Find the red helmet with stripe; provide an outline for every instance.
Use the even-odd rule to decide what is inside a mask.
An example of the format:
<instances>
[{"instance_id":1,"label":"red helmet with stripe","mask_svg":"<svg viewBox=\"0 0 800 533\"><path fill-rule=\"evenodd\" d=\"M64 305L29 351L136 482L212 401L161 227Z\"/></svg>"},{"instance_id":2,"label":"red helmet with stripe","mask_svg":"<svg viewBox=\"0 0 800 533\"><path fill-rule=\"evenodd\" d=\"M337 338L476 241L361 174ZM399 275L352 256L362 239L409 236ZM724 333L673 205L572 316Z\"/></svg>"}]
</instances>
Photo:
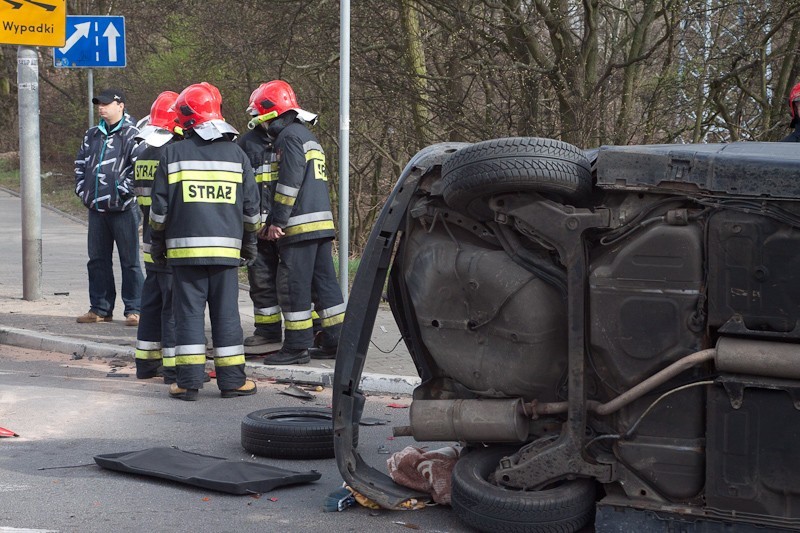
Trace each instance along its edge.
<instances>
[{"instance_id":1,"label":"red helmet with stripe","mask_svg":"<svg viewBox=\"0 0 800 533\"><path fill-rule=\"evenodd\" d=\"M168 131L173 132L178 128L176 111L174 105L179 95L172 91L164 91L158 95L151 106L148 124Z\"/></svg>"},{"instance_id":2,"label":"red helmet with stripe","mask_svg":"<svg viewBox=\"0 0 800 533\"><path fill-rule=\"evenodd\" d=\"M250 99L249 106L247 110L251 115L256 116L266 115L275 112L275 116L278 116L289 110L298 108L296 96L291 86L286 82L282 80L274 80L263 84L252 92Z\"/></svg>"},{"instance_id":3,"label":"red helmet with stripe","mask_svg":"<svg viewBox=\"0 0 800 533\"><path fill-rule=\"evenodd\" d=\"M224 120L221 113L221 107L222 99L219 90L214 86L206 82L204 82L187 86L177 98L174 105L179 125L184 129L190 129L212 120Z\"/></svg>"}]
</instances>

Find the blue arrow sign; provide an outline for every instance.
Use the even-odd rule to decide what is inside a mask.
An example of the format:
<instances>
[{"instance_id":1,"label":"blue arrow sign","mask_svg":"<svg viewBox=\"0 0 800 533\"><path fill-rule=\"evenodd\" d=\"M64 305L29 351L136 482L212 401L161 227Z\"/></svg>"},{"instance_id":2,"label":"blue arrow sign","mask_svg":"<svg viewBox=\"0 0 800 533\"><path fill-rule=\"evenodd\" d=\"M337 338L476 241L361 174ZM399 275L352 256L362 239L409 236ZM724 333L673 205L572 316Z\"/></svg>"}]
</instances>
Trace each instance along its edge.
<instances>
[{"instance_id":1,"label":"blue arrow sign","mask_svg":"<svg viewBox=\"0 0 800 533\"><path fill-rule=\"evenodd\" d=\"M54 66L66 68L85 68L126 67L126 57L124 17L120 16L66 16L66 41L63 47L54 48Z\"/></svg>"}]
</instances>

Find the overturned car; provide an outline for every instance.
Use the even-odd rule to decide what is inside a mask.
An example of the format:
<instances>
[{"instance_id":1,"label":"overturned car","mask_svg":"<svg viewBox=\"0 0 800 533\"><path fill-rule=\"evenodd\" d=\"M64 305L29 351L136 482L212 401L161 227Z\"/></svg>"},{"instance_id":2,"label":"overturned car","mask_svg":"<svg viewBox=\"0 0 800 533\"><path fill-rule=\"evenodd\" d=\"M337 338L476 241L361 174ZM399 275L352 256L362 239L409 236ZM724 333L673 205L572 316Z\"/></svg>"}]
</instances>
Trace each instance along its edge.
<instances>
[{"instance_id":1,"label":"overturned car","mask_svg":"<svg viewBox=\"0 0 800 533\"><path fill-rule=\"evenodd\" d=\"M352 426L363 402L358 387L376 311L388 276L389 303L423 382L413 394L409 425L394 431L421 441L459 441L466 447L452 474L452 510L466 523L482 531L578 531L593 523L595 531L800 531L800 152L790 143L750 143L608 147L586 151L553 139L507 138L472 144L438 144L422 150L407 165L373 229L352 289L336 365L334 397L334 438L338 467L348 484L389 509L420 495L393 483L385 474L365 464L353 446Z\"/></svg>"}]
</instances>

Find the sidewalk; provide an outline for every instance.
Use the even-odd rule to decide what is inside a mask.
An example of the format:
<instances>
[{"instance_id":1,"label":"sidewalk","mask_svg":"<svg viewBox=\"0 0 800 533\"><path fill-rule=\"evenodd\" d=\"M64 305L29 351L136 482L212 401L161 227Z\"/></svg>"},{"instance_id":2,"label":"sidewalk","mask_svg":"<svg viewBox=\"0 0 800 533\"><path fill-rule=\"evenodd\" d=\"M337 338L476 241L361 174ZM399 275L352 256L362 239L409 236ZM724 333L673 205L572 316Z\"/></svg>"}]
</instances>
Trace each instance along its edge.
<instances>
[{"instance_id":1,"label":"sidewalk","mask_svg":"<svg viewBox=\"0 0 800 533\"><path fill-rule=\"evenodd\" d=\"M86 239L85 223L67 215L43 207L41 213L42 243L42 299L37 301L23 301L22 239L21 235L22 201L13 193L0 188L0 242L2 246L0 257L0 344L63 353L67 362L75 353L81 357L119 359L133 363L137 328L124 326L123 305L119 296L121 279L118 260L115 254L114 266L118 297L115 307L115 319L112 323L78 324L75 318L89 309ZM415 367L404 343L400 342L400 335L389 308L382 305L377 315L360 387L369 392L410 394L419 382ZM261 358L247 358L246 371L249 376L317 382L327 386L332 382L335 360L313 360L307 365L264 365ZM240 290L239 308L244 335L251 335L253 327L253 307L246 290ZM207 337L211 340L210 325L207 319Z\"/></svg>"}]
</instances>

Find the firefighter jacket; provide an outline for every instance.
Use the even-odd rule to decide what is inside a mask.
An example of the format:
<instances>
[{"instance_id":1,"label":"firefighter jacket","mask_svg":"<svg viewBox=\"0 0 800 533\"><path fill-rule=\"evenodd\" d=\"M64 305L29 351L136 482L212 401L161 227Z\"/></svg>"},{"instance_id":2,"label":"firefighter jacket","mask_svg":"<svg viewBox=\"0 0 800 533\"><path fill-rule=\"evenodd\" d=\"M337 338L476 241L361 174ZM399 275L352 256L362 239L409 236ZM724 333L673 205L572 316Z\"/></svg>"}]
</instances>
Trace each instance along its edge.
<instances>
[{"instance_id":1,"label":"firefighter jacket","mask_svg":"<svg viewBox=\"0 0 800 533\"><path fill-rule=\"evenodd\" d=\"M274 147L275 155L278 166L278 178L272 200L272 224L283 229L285 236L278 240L279 246L310 239L331 238L335 236L333 219L329 194L324 152L316 137L299 120L286 121L283 115L272 121L267 132L275 138Z\"/></svg>"},{"instance_id":2,"label":"firefighter jacket","mask_svg":"<svg viewBox=\"0 0 800 533\"><path fill-rule=\"evenodd\" d=\"M260 204L261 224L271 224L270 213L275 186L278 178L276 157L274 153L272 140L263 127L258 126L237 139L237 143L245 152L253 168L256 182L258 186L261 200Z\"/></svg>"},{"instance_id":3,"label":"firefighter jacket","mask_svg":"<svg viewBox=\"0 0 800 533\"><path fill-rule=\"evenodd\" d=\"M134 167L134 190L143 215L142 245L145 266L148 271L161 272L171 272L170 266L154 264L150 251L151 241L151 227L149 223L150 213L152 186L155 173L163 148L176 141L174 139L159 147L151 146L143 142L139 144L140 149Z\"/></svg>"},{"instance_id":4,"label":"firefighter jacket","mask_svg":"<svg viewBox=\"0 0 800 533\"><path fill-rule=\"evenodd\" d=\"M150 224L154 232L164 232L168 265L217 265L240 266L240 252L245 234L252 237L259 228L259 197L251 166L244 152L234 143L225 137L209 141L204 140L190 130L184 140L164 147L157 167L153 184Z\"/></svg>"},{"instance_id":5,"label":"firefighter jacket","mask_svg":"<svg viewBox=\"0 0 800 533\"><path fill-rule=\"evenodd\" d=\"M139 132L127 114L109 132L109 125L101 120L100 125L88 129L75 159L75 192L87 208L100 212L113 211L123 211L135 206L134 179L135 148L137 144L135 137Z\"/></svg>"}]
</instances>

